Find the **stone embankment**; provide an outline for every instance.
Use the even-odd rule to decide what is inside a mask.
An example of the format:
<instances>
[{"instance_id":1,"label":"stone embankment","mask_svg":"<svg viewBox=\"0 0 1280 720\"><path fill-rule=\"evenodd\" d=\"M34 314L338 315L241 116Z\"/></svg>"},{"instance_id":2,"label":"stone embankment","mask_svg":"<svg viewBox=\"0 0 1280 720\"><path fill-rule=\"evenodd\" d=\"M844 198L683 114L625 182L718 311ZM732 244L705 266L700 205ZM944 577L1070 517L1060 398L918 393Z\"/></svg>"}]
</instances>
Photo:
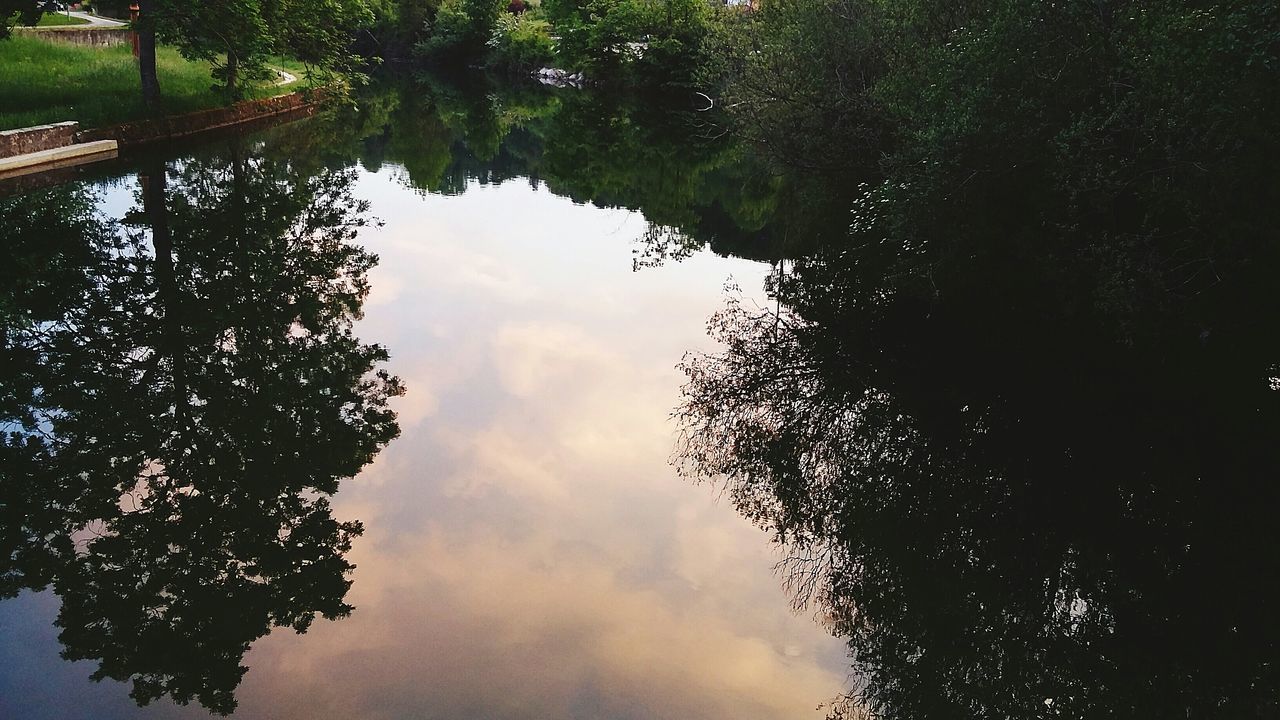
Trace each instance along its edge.
<instances>
[{"instance_id":1,"label":"stone embankment","mask_svg":"<svg viewBox=\"0 0 1280 720\"><path fill-rule=\"evenodd\" d=\"M69 145L75 143L78 122L63 122L61 123L18 129L0 131L0 159Z\"/></svg>"},{"instance_id":2,"label":"stone embankment","mask_svg":"<svg viewBox=\"0 0 1280 720\"><path fill-rule=\"evenodd\" d=\"M321 90L240 102L230 106L85 130L80 130L77 122L67 122L0 132L0 180L117 157L118 149L170 141L221 129L264 123L272 124L312 115L320 108L328 94Z\"/></svg>"},{"instance_id":3,"label":"stone embankment","mask_svg":"<svg viewBox=\"0 0 1280 720\"><path fill-rule=\"evenodd\" d=\"M78 122L65 122L56 124L4 131L0 131L0 179L114 157L117 151L117 141L109 139L84 140L78 137Z\"/></svg>"},{"instance_id":4,"label":"stone embankment","mask_svg":"<svg viewBox=\"0 0 1280 720\"><path fill-rule=\"evenodd\" d=\"M314 114L328 96L323 90L313 90L269 98L239 102L232 105L184 114L125 123L113 126L82 131L78 136L80 141L111 140L126 148L177 139L209 131L271 118L290 119Z\"/></svg>"}]
</instances>

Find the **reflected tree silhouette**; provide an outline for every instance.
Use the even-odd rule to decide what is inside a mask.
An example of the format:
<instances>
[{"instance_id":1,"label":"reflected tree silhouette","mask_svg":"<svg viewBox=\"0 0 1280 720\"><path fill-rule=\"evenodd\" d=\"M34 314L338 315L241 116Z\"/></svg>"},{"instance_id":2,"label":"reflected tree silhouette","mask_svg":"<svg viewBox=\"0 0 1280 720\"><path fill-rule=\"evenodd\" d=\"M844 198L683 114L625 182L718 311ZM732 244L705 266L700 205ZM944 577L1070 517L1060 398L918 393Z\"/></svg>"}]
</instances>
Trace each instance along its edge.
<instances>
[{"instance_id":1,"label":"reflected tree silhouette","mask_svg":"<svg viewBox=\"0 0 1280 720\"><path fill-rule=\"evenodd\" d=\"M1256 132L1259 114L1221 96L1273 102L1275 93L1256 89L1249 53L1274 53L1273 45L1237 43L1238 60L1200 64L1206 41L1171 30L1183 5L1116 16L1115 30L1098 30L1092 9L1070 4L1011 3L939 25L958 31L922 55L927 72L875 85L905 99L883 103L898 128L874 154L861 151L857 130L889 127L858 113L816 129L810 107L769 103L762 142L798 168L834 158L859 172L840 237L818 238L767 287L776 310L731 303L710 325L724 352L687 357L679 458L689 475L722 481L739 509L791 550L785 570L800 601L811 600L848 644L857 680L850 699L834 712L892 718L1275 717L1280 690L1275 659L1280 648L1280 527L1273 520L1280 496L1280 393L1272 389L1280 346L1280 296L1273 288L1279 260L1275 134ZM841 6L830 6L850 26L824 40L833 68L881 45ZM823 16L799 2L773 8L787 15L767 41L787 45L783 35ZM1222 12L1224 36L1264 31L1248 12ZM824 89L816 105L839 111L846 99ZM1122 39L1121 20L1156 25ZM1082 50L1085 45L1112 32L1117 42ZM783 63L775 80L807 66Z\"/></svg>"},{"instance_id":2,"label":"reflected tree silhouette","mask_svg":"<svg viewBox=\"0 0 1280 720\"><path fill-rule=\"evenodd\" d=\"M57 620L65 659L97 661L93 678L132 682L131 694L141 705L167 695L183 705L193 700L218 713L232 712L248 646L276 626L306 632L316 615L335 620L352 612L344 600L353 566L344 559L361 525L333 518L328 498L399 433L388 399L403 392L398 379L378 367L389 358L384 348L361 342L351 330L368 290L366 274L377 258L351 241L367 222L367 205L351 196L352 170L304 171L264 150L233 145L228 153L146 168L135 208L120 222L96 216L91 201L62 190L0 201L0 214L28 220L0 223L40 271L6 294L4 420L7 424L1 512L3 594L52 586L63 602ZM63 218L49 243L40 243L31 213Z\"/></svg>"},{"instance_id":3,"label":"reflected tree silhouette","mask_svg":"<svg viewBox=\"0 0 1280 720\"><path fill-rule=\"evenodd\" d=\"M4 333L4 352L0 354L0 426L4 429L0 444L0 480L0 598L15 595L22 587L46 585L59 561L74 551L69 536L57 532L61 521L80 498L84 489L78 481L47 483L43 475L51 463L51 449L43 409L47 369L43 365L46 347L43 330L55 327L93 295L96 271L108 264L106 256L119 246L119 236L94 213L96 197L88 192L32 194L0 200L0 230L9 259L0 270L0 325Z\"/></svg>"},{"instance_id":4,"label":"reflected tree silhouette","mask_svg":"<svg viewBox=\"0 0 1280 720\"><path fill-rule=\"evenodd\" d=\"M1074 283L1090 273L1031 254L1011 259L1003 244L969 237L963 256L880 244L830 250L798 261L769 286L779 308L759 310L735 299L709 323L724 351L687 357L678 460L686 474L722 483L735 506L788 550L781 568L799 604L812 603L837 635L847 639L857 682L832 717L1268 717L1277 712L1280 589L1276 472L1280 467L1280 396L1266 380L1280 352L1275 335L1257 331L1280 310L1255 264L1218 259L1224 283L1187 299L1162 296L1125 304L1127 318Z\"/></svg>"}]
</instances>

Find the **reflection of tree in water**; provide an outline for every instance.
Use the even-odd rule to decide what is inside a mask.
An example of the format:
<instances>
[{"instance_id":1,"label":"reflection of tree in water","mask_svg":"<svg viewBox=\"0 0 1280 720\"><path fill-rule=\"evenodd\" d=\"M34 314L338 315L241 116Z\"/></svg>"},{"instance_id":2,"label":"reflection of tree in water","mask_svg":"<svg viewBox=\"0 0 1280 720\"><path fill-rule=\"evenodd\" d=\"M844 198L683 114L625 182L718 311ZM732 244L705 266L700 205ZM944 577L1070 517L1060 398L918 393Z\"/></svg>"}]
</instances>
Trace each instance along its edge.
<instances>
[{"instance_id":1,"label":"reflection of tree in water","mask_svg":"<svg viewBox=\"0 0 1280 720\"><path fill-rule=\"evenodd\" d=\"M775 259L789 238L824 236L847 228L847 207L832 197L830 178L808 178L785 185L776 173L752 159L732 137L710 132L692 112L633 97L485 84L475 77L460 85L423 76L417 85L371 87L360 108L340 114L338 126L363 138L357 151L369 170L393 162L403 183L425 193L457 195L473 184L490 185L519 179L580 203L642 212L651 225L636 247L637 268L680 259L707 246L719 253ZM344 141L326 143L329 148L343 146Z\"/></svg>"},{"instance_id":2,"label":"reflection of tree in water","mask_svg":"<svg viewBox=\"0 0 1280 720\"><path fill-rule=\"evenodd\" d=\"M64 189L5 201L0 210L9 219L39 213L65 219L46 228L25 221L3 223L34 277L6 294L4 419L8 424L0 505L4 594L51 585L63 601L57 622L66 659L97 659L96 679L130 680L139 704L167 695L184 704L194 699L216 712L230 712L249 644L276 626L305 631L317 614L333 620L351 613L344 600L352 567L344 557L361 525L333 518L327 498L399 432L387 398L400 393L399 381L375 367L388 358L384 348L363 343L352 334L375 257L351 242L365 221L366 206L350 196L351 172L298 173L289 163L256 153L232 152L230 157L193 160L167 170L157 162L144 174L138 206L121 225L96 216Z\"/></svg>"},{"instance_id":3,"label":"reflection of tree in water","mask_svg":"<svg viewBox=\"0 0 1280 720\"><path fill-rule=\"evenodd\" d=\"M948 218L917 232L936 241L927 245L871 243L802 259L770 289L782 303L778 312L731 303L710 325L726 350L687 359L681 459L695 477L722 477L736 507L790 549L786 572L801 601L814 601L848 643L860 684L841 712L886 717L1262 717L1277 712L1280 587L1276 472L1280 467L1280 394L1270 388L1280 342L1268 328L1280 312L1269 278L1277 264L1254 243L1267 226L1236 226L1230 247L1205 236L1219 282L1187 292L1160 269L1179 267L1143 242L1132 250L1080 231L1096 245L1054 258L1055 238L1019 218L971 209L980 230L948 238L959 224ZM1116 267L1145 272L1122 279L1126 294L1117 301ZM1018 212L1015 193L991 194ZM1195 257L1183 235L1175 256Z\"/></svg>"}]
</instances>

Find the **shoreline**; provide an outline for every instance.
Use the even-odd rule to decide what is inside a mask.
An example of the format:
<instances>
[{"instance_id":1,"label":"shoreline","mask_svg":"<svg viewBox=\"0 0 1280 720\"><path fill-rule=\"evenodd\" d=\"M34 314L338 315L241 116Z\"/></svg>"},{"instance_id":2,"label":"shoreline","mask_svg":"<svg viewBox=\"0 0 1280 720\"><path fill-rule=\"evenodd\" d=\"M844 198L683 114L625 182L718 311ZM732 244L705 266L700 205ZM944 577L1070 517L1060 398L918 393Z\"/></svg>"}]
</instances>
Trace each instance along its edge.
<instances>
[{"instance_id":1,"label":"shoreline","mask_svg":"<svg viewBox=\"0 0 1280 720\"><path fill-rule=\"evenodd\" d=\"M28 154L30 164L15 165L9 156L10 165L0 179L0 197L74 181L87 169L119 158L129 151L164 145L172 141L193 139L202 140L220 133L255 129L293 122L314 116L334 97L323 89L296 92L276 97L242 101L230 106L79 131L62 149L84 146L115 146L106 152L77 154L71 157L50 158L48 150Z\"/></svg>"},{"instance_id":2,"label":"shoreline","mask_svg":"<svg viewBox=\"0 0 1280 720\"><path fill-rule=\"evenodd\" d=\"M323 88L296 91L283 95L237 102L232 105L142 120L130 121L113 125L83 130L76 134L78 143L114 139L122 149L144 146L286 115L306 116L315 113L332 97L332 93Z\"/></svg>"}]
</instances>

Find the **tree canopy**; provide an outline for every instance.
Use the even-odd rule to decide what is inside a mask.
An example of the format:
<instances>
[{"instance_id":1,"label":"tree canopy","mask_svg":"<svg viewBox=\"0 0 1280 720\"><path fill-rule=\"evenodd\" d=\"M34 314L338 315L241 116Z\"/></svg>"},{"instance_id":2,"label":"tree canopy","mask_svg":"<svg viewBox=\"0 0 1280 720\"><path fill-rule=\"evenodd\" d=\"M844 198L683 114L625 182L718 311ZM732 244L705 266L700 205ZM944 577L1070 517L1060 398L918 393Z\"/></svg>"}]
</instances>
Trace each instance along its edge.
<instances>
[{"instance_id":1,"label":"tree canopy","mask_svg":"<svg viewBox=\"0 0 1280 720\"><path fill-rule=\"evenodd\" d=\"M11 24L15 21L20 24L29 25L34 25L43 13L42 4L39 0L0 0L0 40L8 37L11 31Z\"/></svg>"}]
</instances>

